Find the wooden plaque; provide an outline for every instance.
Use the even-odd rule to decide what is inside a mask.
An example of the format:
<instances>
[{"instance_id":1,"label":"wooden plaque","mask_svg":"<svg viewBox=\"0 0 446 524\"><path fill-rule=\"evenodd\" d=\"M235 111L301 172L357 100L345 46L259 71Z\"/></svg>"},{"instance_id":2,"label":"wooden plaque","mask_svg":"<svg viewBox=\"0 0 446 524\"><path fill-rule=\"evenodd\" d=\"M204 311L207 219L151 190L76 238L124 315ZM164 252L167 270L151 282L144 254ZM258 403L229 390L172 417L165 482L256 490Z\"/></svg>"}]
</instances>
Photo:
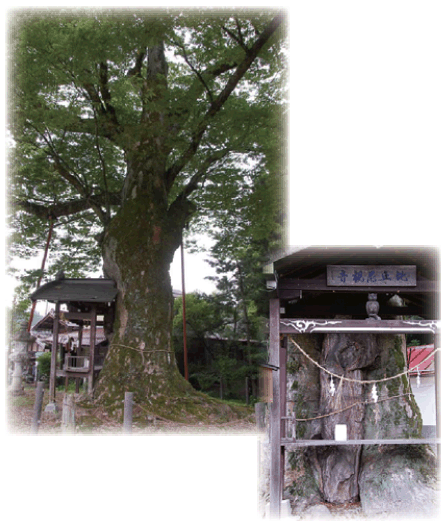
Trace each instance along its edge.
<instances>
[{"instance_id":1,"label":"wooden plaque","mask_svg":"<svg viewBox=\"0 0 446 524\"><path fill-rule=\"evenodd\" d=\"M416 286L416 265L403 265L399 266L395 265L327 265L327 285L339 287L346 286L350 287L379 286L403 287Z\"/></svg>"}]
</instances>

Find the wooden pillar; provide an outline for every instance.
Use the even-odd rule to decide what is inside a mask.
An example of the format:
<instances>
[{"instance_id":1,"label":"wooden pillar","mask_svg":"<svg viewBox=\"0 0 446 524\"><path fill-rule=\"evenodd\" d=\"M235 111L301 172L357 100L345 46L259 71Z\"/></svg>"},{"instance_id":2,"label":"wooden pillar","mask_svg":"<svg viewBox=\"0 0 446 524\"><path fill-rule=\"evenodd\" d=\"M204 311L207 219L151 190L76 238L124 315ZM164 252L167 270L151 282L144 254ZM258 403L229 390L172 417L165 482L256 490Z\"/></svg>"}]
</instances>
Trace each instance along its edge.
<instances>
[{"instance_id":1,"label":"wooden pillar","mask_svg":"<svg viewBox=\"0 0 446 524\"><path fill-rule=\"evenodd\" d=\"M83 321L81 320L79 324L78 339L78 347L76 353L76 357L82 356L82 347L83 327ZM80 387L80 378L76 378L76 393L79 393ZM85 379L83 377L82 381L83 385L85 383Z\"/></svg>"},{"instance_id":2,"label":"wooden pillar","mask_svg":"<svg viewBox=\"0 0 446 524\"><path fill-rule=\"evenodd\" d=\"M440 351L437 351L434 356L435 380L435 395L436 417L436 438L441 438L441 393L440 388L441 376L441 360ZM440 334L437 333L434 338L434 349L440 348ZM440 466L441 463L440 458L440 443L437 446L437 462Z\"/></svg>"},{"instance_id":3,"label":"wooden pillar","mask_svg":"<svg viewBox=\"0 0 446 524\"><path fill-rule=\"evenodd\" d=\"M91 312L90 340L90 350L89 354L90 362L90 367L88 379L88 394L92 396L93 395L94 379L94 366L95 352L96 330L96 306L93 306Z\"/></svg>"},{"instance_id":4,"label":"wooden pillar","mask_svg":"<svg viewBox=\"0 0 446 524\"><path fill-rule=\"evenodd\" d=\"M81 356L82 352L82 345L83 327L83 321L81 321L79 325L78 338L78 343L77 356Z\"/></svg>"},{"instance_id":5,"label":"wooden pillar","mask_svg":"<svg viewBox=\"0 0 446 524\"><path fill-rule=\"evenodd\" d=\"M287 381L287 372L286 368L287 358L287 337L283 337L279 345L279 366L280 402L280 417L286 417ZM284 446L280 446L280 468L281 490L281 494L282 496L285 469L285 450ZM280 429L280 437L281 439L286 436L285 431L286 421L281 418Z\"/></svg>"},{"instance_id":6,"label":"wooden pillar","mask_svg":"<svg viewBox=\"0 0 446 524\"><path fill-rule=\"evenodd\" d=\"M50 376L49 393L49 403L55 403L56 399L56 378L57 356L58 345L59 325L60 303L61 302L57 301L55 307L55 313L53 327L53 339L52 343L51 364Z\"/></svg>"},{"instance_id":7,"label":"wooden pillar","mask_svg":"<svg viewBox=\"0 0 446 524\"><path fill-rule=\"evenodd\" d=\"M271 422L270 426L271 436L270 440L271 450L270 485L270 518L280 518L280 510L282 495L282 490L283 478L281 475L282 452L281 445L281 409L282 405L280 391L280 370L273 370L273 400L271 408ZM280 364L280 299L270 299L270 363L278 368Z\"/></svg>"},{"instance_id":8,"label":"wooden pillar","mask_svg":"<svg viewBox=\"0 0 446 524\"><path fill-rule=\"evenodd\" d=\"M60 357L59 358L59 369L63 370L65 355L65 346L64 344L60 344L60 348L59 353Z\"/></svg>"}]
</instances>

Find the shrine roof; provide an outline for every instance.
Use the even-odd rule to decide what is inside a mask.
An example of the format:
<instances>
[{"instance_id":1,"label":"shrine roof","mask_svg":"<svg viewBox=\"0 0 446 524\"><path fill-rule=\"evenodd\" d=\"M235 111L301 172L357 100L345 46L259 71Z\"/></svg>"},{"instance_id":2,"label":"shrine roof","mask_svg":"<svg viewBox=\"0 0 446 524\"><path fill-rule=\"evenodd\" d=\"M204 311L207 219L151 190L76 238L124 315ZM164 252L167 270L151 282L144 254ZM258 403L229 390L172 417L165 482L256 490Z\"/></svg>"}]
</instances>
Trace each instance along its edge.
<instances>
[{"instance_id":1,"label":"shrine roof","mask_svg":"<svg viewBox=\"0 0 446 524\"><path fill-rule=\"evenodd\" d=\"M306 279L317 278L326 273L326 265L416 265L418 275L430 280L439 280L440 267L439 250L431 246L298 246L294 247L290 246L273 257L268 268L265 272L270 274L273 270L278 278L302 278Z\"/></svg>"},{"instance_id":2,"label":"shrine roof","mask_svg":"<svg viewBox=\"0 0 446 524\"><path fill-rule=\"evenodd\" d=\"M432 371L434 364L434 344L428 344L430 345L418 346L411 346L407 347L407 351L409 356L409 368L411 369L417 366L417 368L420 372L427 371ZM418 370L415 370L410 372L410 375L416 375Z\"/></svg>"},{"instance_id":3,"label":"shrine roof","mask_svg":"<svg viewBox=\"0 0 446 524\"><path fill-rule=\"evenodd\" d=\"M55 313L53 309L31 327L33 331L52 331L54 323ZM77 329L78 327L76 324L63 319L59 319L59 332L63 333L67 331Z\"/></svg>"},{"instance_id":4,"label":"shrine roof","mask_svg":"<svg viewBox=\"0 0 446 524\"><path fill-rule=\"evenodd\" d=\"M85 279L70 279L60 278L43 285L30 295L31 301L42 300L53 302L59 301L63 303L74 302L85 302L106 303L111 302L115 299L118 292L115 281L109 279L93 278Z\"/></svg>"},{"instance_id":5,"label":"shrine roof","mask_svg":"<svg viewBox=\"0 0 446 524\"><path fill-rule=\"evenodd\" d=\"M430 246L296 246L279 252L264 269L264 273L267 289L287 306L286 315L291 318L328 318L340 314L361 316L364 310L366 293L377 293L380 304L380 312L386 317L398 315L414 315L431 320L440 318L440 254L438 248ZM395 294L399 296L392 304L391 300Z\"/></svg>"}]
</instances>

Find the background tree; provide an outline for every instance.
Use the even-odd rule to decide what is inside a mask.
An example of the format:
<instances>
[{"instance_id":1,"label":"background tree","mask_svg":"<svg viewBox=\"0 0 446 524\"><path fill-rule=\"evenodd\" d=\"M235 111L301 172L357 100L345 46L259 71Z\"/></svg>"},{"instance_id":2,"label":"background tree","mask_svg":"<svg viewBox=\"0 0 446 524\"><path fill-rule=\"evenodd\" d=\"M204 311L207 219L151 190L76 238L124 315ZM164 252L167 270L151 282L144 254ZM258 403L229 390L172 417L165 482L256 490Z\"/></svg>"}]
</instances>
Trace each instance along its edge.
<instances>
[{"instance_id":1,"label":"background tree","mask_svg":"<svg viewBox=\"0 0 446 524\"><path fill-rule=\"evenodd\" d=\"M186 314L189 381L201 391L224 398L246 399L246 377L250 378L250 395L253 399L257 394L256 381L259 363L267 359L265 336L265 318L260 318L255 307L250 311L251 321L263 327L256 332L255 337L247 341L239 304L228 300L227 294L217 291L211 295L200 293L193 293L186 295ZM183 315L182 298L176 298L174 306L173 341L179 368L183 368L184 356L183 333Z\"/></svg>"},{"instance_id":2,"label":"background tree","mask_svg":"<svg viewBox=\"0 0 446 524\"><path fill-rule=\"evenodd\" d=\"M274 245L274 241L268 242L267 231L272 239L273 233L279 225L271 218L269 230L264 231L265 237L263 241L255 241L252 237L252 227L243 227L239 231L231 230L227 235L214 229L213 237L219 239L209 251L213 258L208 261L216 273L216 277L207 277L215 282L216 290L212 295L194 293L186 296L186 319L188 330L189 344L199 344L203 352L200 364L192 363L190 368L191 378L196 378L202 389L208 389L220 381L220 396L226 393L245 398L245 379L248 378L250 394L256 396L257 392L256 382L259 364L267 360L265 339L268 310L267 294L262 271L266 261L270 245ZM179 297L175 303L174 335L178 361L183 362L183 334L182 301ZM243 211L234 211L233 218L241 218ZM215 342L215 337L219 338L219 343Z\"/></svg>"},{"instance_id":3,"label":"background tree","mask_svg":"<svg viewBox=\"0 0 446 524\"><path fill-rule=\"evenodd\" d=\"M237 11L230 15L212 11L169 12L91 12L67 11L56 15L17 13L12 27L10 72L15 81L10 93L11 131L14 142L12 163L11 194L14 212L10 225L16 234L11 245L11 254L30 255L43 244L50 219L55 222L57 258L52 266L63 265L67 275L74 276L95 266L102 257L104 274L116 281L119 292L113 338L96 392L97 400L110 407L117 406L130 381L138 403L150 397L164 406L166 397L190 395L191 389L179 375L171 350L172 302L169 268L186 224L193 224L197 216L210 215L223 195L240 187L239 165L249 162L256 166L266 183L278 183L269 167L277 164L281 153L276 134L267 132L281 120L283 111L284 34L282 13ZM87 256L77 260L72 254L75 246Z\"/></svg>"}]
</instances>

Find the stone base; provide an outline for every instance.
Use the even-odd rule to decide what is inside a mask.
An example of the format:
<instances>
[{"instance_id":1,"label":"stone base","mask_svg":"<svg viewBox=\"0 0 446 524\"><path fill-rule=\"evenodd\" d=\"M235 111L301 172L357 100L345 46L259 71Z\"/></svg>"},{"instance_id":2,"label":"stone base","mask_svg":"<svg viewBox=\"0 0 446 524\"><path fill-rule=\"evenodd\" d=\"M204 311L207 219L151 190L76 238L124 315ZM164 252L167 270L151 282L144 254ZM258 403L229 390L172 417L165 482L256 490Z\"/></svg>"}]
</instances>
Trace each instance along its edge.
<instances>
[{"instance_id":1,"label":"stone base","mask_svg":"<svg viewBox=\"0 0 446 524\"><path fill-rule=\"evenodd\" d=\"M280 519L291 517L291 508L290 501L288 500L283 500L281 501L280 514ZM270 518L270 503L267 503L265 507L265 518L268 519Z\"/></svg>"},{"instance_id":2,"label":"stone base","mask_svg":"<svg viewBox=\"0 0 446 524\"><path fill-rule=\"evenodd\" d=\"M306 509L302 516L303 520L318 520L316 521L332 520L333 517L330 511L326 506L322 504L311 506Z\"/></svg>"},{"instance_id":3,"label":"stone base","mask_svg":"<svg viewBox=\"0 0 446 524\"><path fill-rule=\"evenodd\" d=\"M361 503L364 515L369 518L433 518L439 515L439 488L437 482L434 456L427 446L403 446L385 450L371 456L363 467L360 478Z\"/></svg>"},{"instance_id":4,"label":"stone base","mask_svg":"<svg viewBox=\"0 0 446 524\"><path fill-rule=\"evenodd\" d=\"M48 403L44 410L45 413L48 413L56 415L59 411L59 410L55 402Z\"/></svg>"}]
</instances>

